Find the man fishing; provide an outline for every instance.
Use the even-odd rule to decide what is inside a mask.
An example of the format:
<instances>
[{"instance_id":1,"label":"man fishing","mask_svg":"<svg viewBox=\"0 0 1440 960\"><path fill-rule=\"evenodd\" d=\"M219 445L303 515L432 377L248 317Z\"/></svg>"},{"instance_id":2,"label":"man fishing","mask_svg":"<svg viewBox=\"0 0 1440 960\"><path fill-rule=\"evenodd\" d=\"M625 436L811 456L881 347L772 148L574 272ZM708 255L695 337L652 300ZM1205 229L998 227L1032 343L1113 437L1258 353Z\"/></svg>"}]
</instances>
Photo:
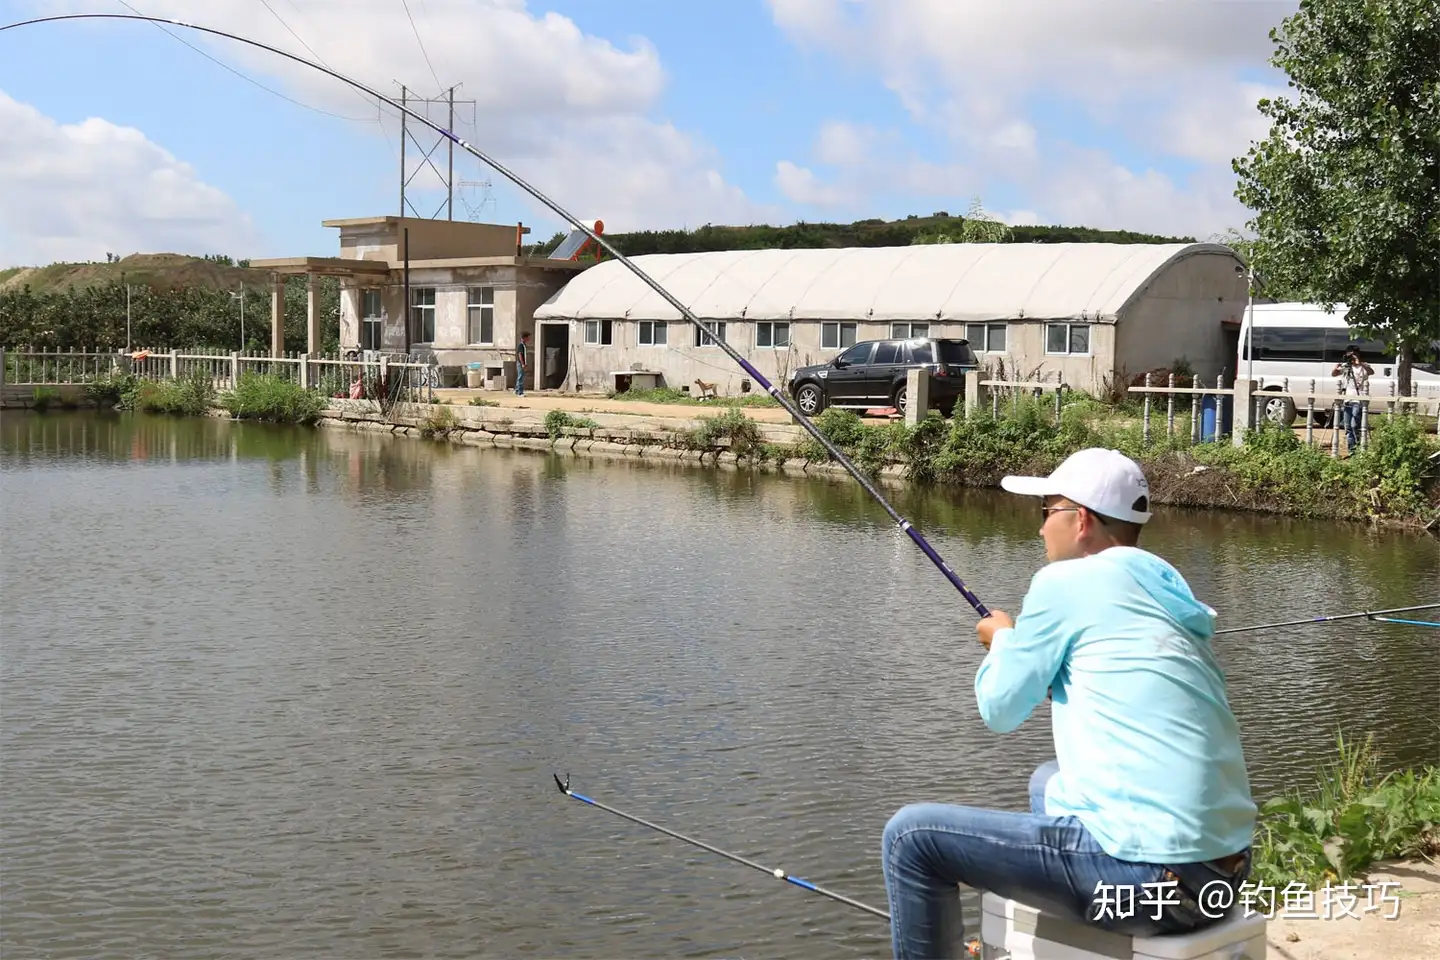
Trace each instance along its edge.
<instances>
[{"instance_id":1,"label":"man fishing","mask_svg":"<svg viewBox=\"0 0 1440 960\"><path fill-rule=\"evenodd\" d=\"M973 683L980 715L990 729L1003 734L1018 728L1049 695L1056 759L1039 767L1029 781L1030 813L1005 812L941 803L909 804L894 815L883 832L883 867L892 918L892 946L896 958L942 958L964 936L955 897L957 885L970 886L1125 935L1146 936L1193 931L1215 921L1213 884L1227 885L1231 904L1248 873L1256 815L1235 717L1228 706L1224 676L1211 647L1215 612L1194 597L1182 576L1170 564L1136 545L1150 515L1148 482L1138 464L1116 451L1092 448L1071 455L1048 477L1004 477L1004 490L1041 499L1041 534L1049 563L1032 578L1018 621L996 609L977 625L979 640L988 650Z\"/></svg>"}]
</instances>

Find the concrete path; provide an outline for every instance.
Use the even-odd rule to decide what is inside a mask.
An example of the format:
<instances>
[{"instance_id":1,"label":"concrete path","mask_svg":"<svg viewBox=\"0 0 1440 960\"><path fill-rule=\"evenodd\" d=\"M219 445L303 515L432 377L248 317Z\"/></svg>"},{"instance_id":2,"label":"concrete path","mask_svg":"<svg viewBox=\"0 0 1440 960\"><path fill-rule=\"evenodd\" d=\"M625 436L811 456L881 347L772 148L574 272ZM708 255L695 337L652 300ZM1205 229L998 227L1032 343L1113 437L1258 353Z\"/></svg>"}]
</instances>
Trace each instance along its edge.
<instances>
[{"instance_id":1,"label":"concrete path","mask_svg":"<svg viewBox=\"0 0 1440 960\"><path fill-rule=\"evenodd\" d=\"M1317 892L1315 906L1316 918L1285 916L1283 910L1267 924L1268 956L1274 960L1433 960L1440 957L1440 864L1421 861L1401 861L1377 865L1364 884L1355 889L1359 902L1352 909L1359 919L1344 914L1338 906L1326 908L1323 892ZM1367 900L1373 898L1377 909L1366 910ZM1386 881L1399 886L1381 887Z\"/></svg>"}]
</instances>

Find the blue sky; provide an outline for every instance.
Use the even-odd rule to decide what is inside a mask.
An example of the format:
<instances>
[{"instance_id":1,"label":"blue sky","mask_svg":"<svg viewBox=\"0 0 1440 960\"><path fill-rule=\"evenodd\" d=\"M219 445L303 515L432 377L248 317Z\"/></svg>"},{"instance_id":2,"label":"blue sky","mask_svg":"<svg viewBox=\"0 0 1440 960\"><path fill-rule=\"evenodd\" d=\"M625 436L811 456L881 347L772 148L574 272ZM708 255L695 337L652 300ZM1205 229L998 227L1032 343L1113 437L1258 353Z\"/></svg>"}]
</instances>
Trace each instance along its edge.
<instances>
[{"instance_id":1,"label":"blue sky","mask_svg":"<svg viewBox=\"0 0 1440 960\"><path fill-rule=\"evenodd\" d=\"M1267 63L1269 29L1294 10L1295 3L1221 0L756 0L555 0L128 0L144 14L175 17L251 36L310 57L291 29L331 65L395 97L398 80L433 96L442 84L462 82L459 132L583 217L603 217L611 230L733 223L839 220L965 211L977 195L990 213L1012 222L1060 223L1203 236L1244 225L1228 161L1265 130L1254 101L1284 85ZM150 24L70 22L0 32L0 126L17 133L0 141L0 265L166 250L254 257L333 254L337 238L321 219L398 213L398 122L340 83L230 42L179 29L186 40L275 91L346 120L293 104L227 71ZM561 228L559 219L472 158L456 152L455 178L494 183L483 220L532 224L535 238ZM74 12L126 13L119 0L5 0L0 19ZM482 192L472 186L456 196L455 217L466 220ZM414 202L424 216L435 212L440 195L416 190Z\"/></svg>"}]
</instances>

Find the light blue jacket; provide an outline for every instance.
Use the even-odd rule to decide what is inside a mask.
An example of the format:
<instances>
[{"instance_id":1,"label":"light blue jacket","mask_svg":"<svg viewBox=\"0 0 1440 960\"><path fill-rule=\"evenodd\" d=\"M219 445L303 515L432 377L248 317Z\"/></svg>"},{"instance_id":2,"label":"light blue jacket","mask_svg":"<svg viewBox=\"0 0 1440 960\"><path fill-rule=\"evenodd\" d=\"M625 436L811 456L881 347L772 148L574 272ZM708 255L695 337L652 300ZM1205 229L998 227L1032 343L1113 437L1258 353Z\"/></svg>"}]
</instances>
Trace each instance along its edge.
<instances>
[{"instance_id":1,"label":"light blue jacket","mask_svg":"<svg viewBox=\"0 0 1440 960\"><path fill-rule=\"evenodd\" d=\"M1014 628L998 630L974 681L979 712L989 728L1002 734L1020 726L1053 689L1052 730L1060 772L1048 782L1045 814L1077 817L1109 855L1129 862L1178 863L1210 860L1238 852L1251 844L1256 816L1236 721L1228 705L1224 676L1211 647L1215 612L1197 600L1181 575L1170 564L1137 547L1114 547L1089 557L1050 564L1035 574Z\"/></svg>"}]
</instances>

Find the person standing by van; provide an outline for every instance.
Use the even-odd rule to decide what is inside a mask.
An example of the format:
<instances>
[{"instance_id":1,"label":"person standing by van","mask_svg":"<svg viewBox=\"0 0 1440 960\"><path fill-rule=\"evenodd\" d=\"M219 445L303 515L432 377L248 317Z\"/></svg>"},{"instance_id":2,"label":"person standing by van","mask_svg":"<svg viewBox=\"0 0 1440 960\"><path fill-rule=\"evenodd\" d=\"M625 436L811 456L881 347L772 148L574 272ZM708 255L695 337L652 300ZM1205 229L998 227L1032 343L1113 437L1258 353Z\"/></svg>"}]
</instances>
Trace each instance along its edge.
<instances>
[{"instance_id":1,"label":"person standing by van","mask_svg":"<svg viewBox=\"0 0 1440 960\"><path fill-rule=\"evenodd\" d=\"M1352 343L1348 345L1340 361L1334 368L1331 375L1338 379L1338 392L1343 395L1359 397L1368 394L1368 379L1374 372L1373 368L1360 357L1358 345ZM1353 454L1359 443L1359 432L1362 400L1346 400L1342 409L1342 422L1346 431L1347 443L1347 454Z\"/></svg>"}]
</instances>

